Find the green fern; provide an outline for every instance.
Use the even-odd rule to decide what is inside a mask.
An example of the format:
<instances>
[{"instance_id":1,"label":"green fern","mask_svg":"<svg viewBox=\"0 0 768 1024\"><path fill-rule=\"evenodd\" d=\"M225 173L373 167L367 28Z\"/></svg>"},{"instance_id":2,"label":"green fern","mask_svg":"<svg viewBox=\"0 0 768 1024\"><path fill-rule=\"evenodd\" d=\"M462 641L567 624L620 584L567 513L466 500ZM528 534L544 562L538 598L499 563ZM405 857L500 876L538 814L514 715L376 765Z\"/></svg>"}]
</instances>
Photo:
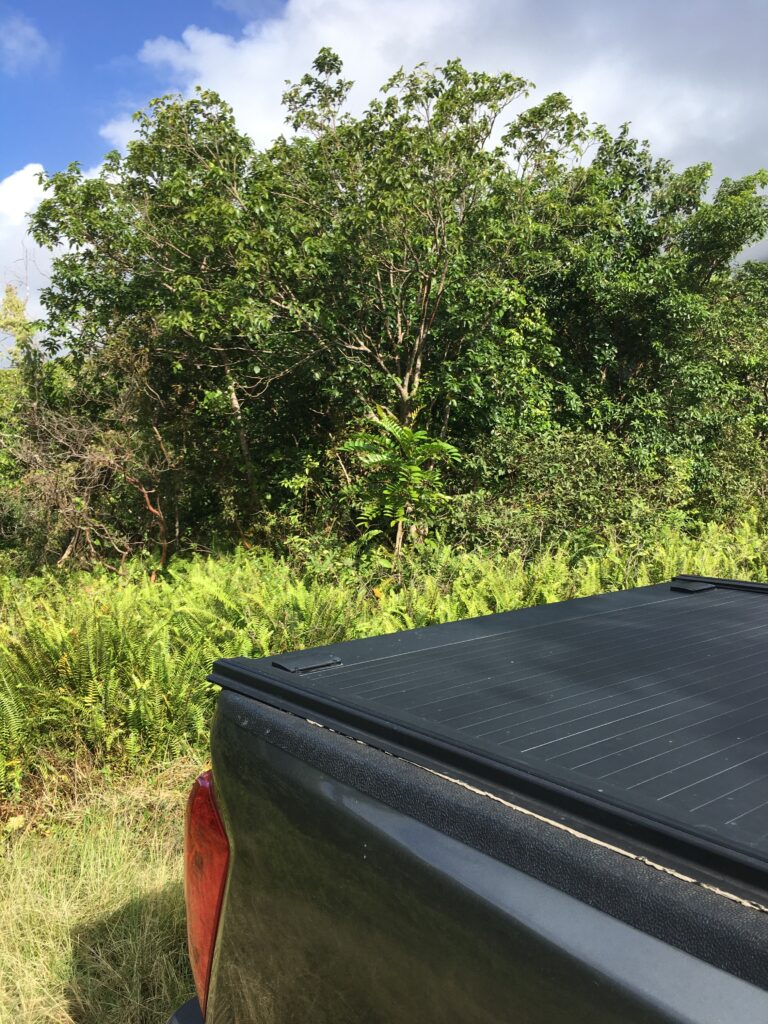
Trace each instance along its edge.
<instances>
[{"instance_id":1,"label":"green fern","mask_svg":"<svg viewBox=\"0 0 768 1024\"><path fill-rule=\"evenodd\" d=\"M670 528L628 550L609 537L601 546L586 548L568 540L530 556L456 552L438 539L403 556L394 574L389 556L370 552L359 557L346 549L325 551L307 544L297 546L298 555L286 558L240 550L227 557L180 561L156 584L129 567L126 577L46 574L23 581L0 577L0 793L17 794L26 776L85 750L101 764L140 765L207 741L215 694L206 678L216 657L263 656L275 653L659 581L680 572L762 579L768 578L768 538L751 518L730 530L712 523L695 538Z\"/></svg>"}]
</instances>

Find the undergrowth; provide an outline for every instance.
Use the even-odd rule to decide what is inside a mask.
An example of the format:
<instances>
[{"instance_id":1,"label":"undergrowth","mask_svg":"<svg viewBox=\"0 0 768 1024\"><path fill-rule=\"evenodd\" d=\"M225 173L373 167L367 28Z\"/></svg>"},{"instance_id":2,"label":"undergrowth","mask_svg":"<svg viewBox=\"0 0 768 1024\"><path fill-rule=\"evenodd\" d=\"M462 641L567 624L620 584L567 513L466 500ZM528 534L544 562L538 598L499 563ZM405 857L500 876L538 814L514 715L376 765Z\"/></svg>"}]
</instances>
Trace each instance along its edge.
<instances>
[{"instance_id":1,"label":"undergrowth","mask_svg":"<svg viewBox=\"0 0 768 1024\"><path fill-rule=\"evenodd\" d=\"M179 754L206 743L215 690L205 679L216 657L263 655L667 580L678 572L757 579L768 579L768 536L750 519L735 529L709 524L696 538L671 528L629 549L609 539L599 544L562 543L530 554L497 555L457 551L435 542L403 558L395 573L386 557L375 554L363 559L352 549L329 550L298 541L292 554L283 557L241 549L230 555L177 561L154 583L138 563L122 574L47 574L26 579L0 578L0 792L19 799L31 778L45 779L84 753L100 766L136 766Z\"/></svg>"}]
</instances>

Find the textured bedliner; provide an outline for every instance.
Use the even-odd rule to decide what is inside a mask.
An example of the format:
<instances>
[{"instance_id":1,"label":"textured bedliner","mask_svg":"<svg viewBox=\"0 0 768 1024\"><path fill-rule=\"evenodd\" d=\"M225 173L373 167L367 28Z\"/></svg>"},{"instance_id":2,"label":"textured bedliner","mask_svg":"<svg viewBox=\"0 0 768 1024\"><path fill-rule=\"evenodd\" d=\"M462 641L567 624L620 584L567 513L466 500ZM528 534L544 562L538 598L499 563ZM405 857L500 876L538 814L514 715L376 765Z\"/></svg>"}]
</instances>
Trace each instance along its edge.
<instances>
[{"instance_id":1,"label":"textured bedliner","mask_svg":"<svg viewBox=\"0 0 768 1024\"><path fill-rule=\"evenodd\" d=\"M211 680L279 707L335 724L348 735L378 738L380 747L410 750L500 781L530 778L559 792L567 791L638 821L661 825L698 842L768 866L768 586L681 576L669 583L334 645L292 656L218 661Z\"/></svg>"}]
</instances>

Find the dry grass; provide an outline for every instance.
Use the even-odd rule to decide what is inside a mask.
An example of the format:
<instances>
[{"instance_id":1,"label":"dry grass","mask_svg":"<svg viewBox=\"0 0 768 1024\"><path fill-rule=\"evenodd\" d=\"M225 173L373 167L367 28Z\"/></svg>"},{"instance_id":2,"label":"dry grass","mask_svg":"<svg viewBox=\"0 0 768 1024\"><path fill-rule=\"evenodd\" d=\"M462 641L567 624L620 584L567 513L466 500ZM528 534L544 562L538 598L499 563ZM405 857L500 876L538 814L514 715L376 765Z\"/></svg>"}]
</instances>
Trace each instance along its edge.
<instances>
[{"instance_id":1,"label":"dry grass","mask_svg":"<svg viewBox=\"0 0 768 1024\"><path fill-rule=\"evenodd\" d=\"M166 1021L171 1012L194 992L186 957L182 877L182 836L184 803L190 782L201 766L185 758L155 770L143 779L123 779L106 786L93 772L38 792L33 803L12 809L12 815L0 828L0 889L4 897L0 913L0 1023L5 1024L153 1024Z\"/></svg>"}]
</instances>

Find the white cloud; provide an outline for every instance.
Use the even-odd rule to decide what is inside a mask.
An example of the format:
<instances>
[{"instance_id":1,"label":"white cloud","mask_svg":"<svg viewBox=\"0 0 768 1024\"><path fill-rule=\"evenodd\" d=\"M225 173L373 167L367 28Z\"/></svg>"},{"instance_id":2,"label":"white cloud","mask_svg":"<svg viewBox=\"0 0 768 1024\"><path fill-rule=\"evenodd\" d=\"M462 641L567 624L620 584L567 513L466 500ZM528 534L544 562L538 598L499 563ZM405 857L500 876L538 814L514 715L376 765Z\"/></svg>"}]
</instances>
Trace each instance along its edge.
<instances>
[{"instance_id":1,"label":"white cloud","mask_svg":"<svg viewBox=\"0 0 768 1024\"><path fill-rule=\"evenodd\" d=\"M215 89L234 106L240 125L262 145L284 130L280 101L285 79L296 80L307 70L321 45L333 46L343 57L346 74L357 82L352 104L359 109L398 66L425 60L436 64L458 55L471 66L488 70L509 70L538 82L538 97L556 89L566 92L590 117L615 127L629 119L636 134L650 139L656 152L682 164L711 158L720 174L742 174L768 162L768 107L763 102L768 79L761 41L768 30L768 6L756 0L745 0L740 20L715 3L691 21L687 0L654 0L641 6L589 0L477 0L473 5L457 0L289 0L277 17L250 21L237 37L192 27L175 39L160 37L146 42L139 57L164 77L164 88L187 91L197 83ZM112 143L123 145L130 136L131 122L118 118L102 130Z\"/></svg>"},{"instance_id":2,"label":"white cloud","mask_svg":"<svg viewBox=\"0 0 768 1024\"><path fill-rule=\"evenodd\" d=\"M101 137L105 139L110 146L123 151L133 136L135 126L131 115L117 116L100 127L99 132Z\"/></svg>"},{"instance_id":3,"label":"white cloud","mask_svg":"<svg viewBox=\"0 0 768 1024\"><path fill-rule=\"evenodd\" d=\"M469 5L453 0L391 0L386 5L368 0L290 0L279 17L247 24L238 38L195 27L185 30L180 39L158 38L145 43L140 56L144 62L168 73L170 85L185 90L199 83L218 91L234 108L241 126L260 144L267 144L284 129L281 98L286 80L297 80L308 68L321 46L331 46L339 51L345 63L345 74L355 80L354 106L361 107L399 65L411 65L425 59L442 59L456 54L463 31L473 18ZM119 137L120 125L111 125L111 138Z\"/></svg>"},{"instance_id":4,"label":"white cloud","mask_svg":"<svg viewBox=\"0 0 768 1024\"><path fill-rule=\"evenodd\" d=\"M4 73L12 76L35 67L50 57L50 49L46 40L36 27L23 15L12 14L0 20L0 69Z\"/></svg>"},{"instance_id":5,"label":"white cloud","mask_svg":"<svg viewBox=\"0 0 768 1024\"><path fill-rule=\"evenodd\" d=\"M37 180L43 169L42 165L32 163L0 180L0 233L5 229L14 229L25 223L26 214L37 206L42 196L42 187Z\"/></svg>"},{"instance_id":6,"label":"white cloud","mask_svg":"<svg viewBox=\"0 0 768 1024\"><path fill-rule=\"evenodd\" d=\"M28 312L33 318L42 314L39 299L40 290L47 282L50 266L50 254L39 248L27 234L27 214L37 206L44 193L36 178L43 169L41 164L29 164L0 181L0 293L9 284L14 286L23 296L28 297ZM2 358L3 343L0 338L0 362Z\"/></svg>"}]
</instances>

